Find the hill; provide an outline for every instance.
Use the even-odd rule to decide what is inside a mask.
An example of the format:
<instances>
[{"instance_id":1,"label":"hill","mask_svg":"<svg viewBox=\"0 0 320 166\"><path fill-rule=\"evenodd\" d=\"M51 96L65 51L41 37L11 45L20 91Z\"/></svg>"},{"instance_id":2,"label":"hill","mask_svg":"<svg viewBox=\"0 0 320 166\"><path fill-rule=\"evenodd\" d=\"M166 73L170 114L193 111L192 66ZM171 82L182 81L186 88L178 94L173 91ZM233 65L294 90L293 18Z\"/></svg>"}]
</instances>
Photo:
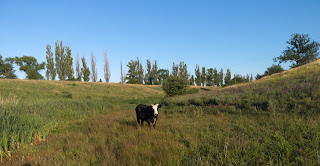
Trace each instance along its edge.
<instances>
[{"instance_id":1,"label":"hill","mask_svg":"<svg viewBox=\"0 0 320 166\"><path fill-rule=\"evenodd\" d=\"M318 60L306 65L286 71L262 78L262 79L251 82L214 90L191 95L169 98L164 101L167 105L190 106L190 105L201 106L210 106L214 109L219 108L220 111L245 112L247 113L262 112L260 111L269 112L297 113L302 114L320 114L320 59Z\"/></svg>"},{"instance_id":2,"label":"hill","mask_svg":"<svg viewBox=\"0 0 320 166\"><path fill-rule=\"evenodd\" d=\"M147 86L141 85L92 83L61 81L44 81L0 79L0 153L1 161L5 158L10 157L12 152L31 143L37 142L45 140L48 134L59 127L65 126L69 123L73 121L86 118L100 112L106 112L126 104L151 103L159 102L163 93L160 86Z\"/></svg>"},{"instance_id":3,"label":"hill","mask_svg":"<svg viewBox=\"0 0 320 166\"><path fill-rule=\"evenodd\" d=\"M20 165L24 164L39 165L319 165L319 146L320 130L319 99L319 77L320 65L319 60L310 64L250 83L223 88L204 88L197 93L177 97L165 98L160 86L110 84L51 81L0 80L2 100L1 113L1 127L5 128L8 134L1 133L1 153L4 159L2 165ZM159 110L159 118L155 130L151 130L147 127L137 127L134 109L138 103L152 103L162 101L165 106ZM11 137L12 132L19 136ZM25 134L28 139L24 140Z\"/></svg>"}]
</instances>

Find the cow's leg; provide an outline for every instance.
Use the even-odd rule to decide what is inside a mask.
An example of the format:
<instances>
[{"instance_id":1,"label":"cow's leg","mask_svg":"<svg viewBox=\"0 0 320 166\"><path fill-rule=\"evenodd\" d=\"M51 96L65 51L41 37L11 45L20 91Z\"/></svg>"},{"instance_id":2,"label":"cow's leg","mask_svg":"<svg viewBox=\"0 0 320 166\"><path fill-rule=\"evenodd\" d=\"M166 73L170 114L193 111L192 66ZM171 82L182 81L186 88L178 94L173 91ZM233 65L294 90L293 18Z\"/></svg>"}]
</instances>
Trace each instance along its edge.
<instances>
[{"instance_id":1,"label":"cow's leg","mask_svg":"<svg viewBox=\"0 0 320 166\"><path fill-rule=\"evenodd\" d=\"M137 129L139 127L140 123L140 119L137 117Z\"/></svg>"},{"instance_id":2,"label":"cow's leg","mask_svg":"<svg viewBox=\"0 0 320 166\"><path fill-rule=\"evenodd\" d=\"M155 129L155 124L153 124L153 128Z\"/></svg>"},{"instance_id":3,"label":"cow's leg","mask_svg":"<svg viewBox=\"0 0 320 166\"><path fill-rule=\"evenodd\" d=\"M148 120L148 125L151 131L151 126L149 121Z\"/></svg>"}]
</instances>

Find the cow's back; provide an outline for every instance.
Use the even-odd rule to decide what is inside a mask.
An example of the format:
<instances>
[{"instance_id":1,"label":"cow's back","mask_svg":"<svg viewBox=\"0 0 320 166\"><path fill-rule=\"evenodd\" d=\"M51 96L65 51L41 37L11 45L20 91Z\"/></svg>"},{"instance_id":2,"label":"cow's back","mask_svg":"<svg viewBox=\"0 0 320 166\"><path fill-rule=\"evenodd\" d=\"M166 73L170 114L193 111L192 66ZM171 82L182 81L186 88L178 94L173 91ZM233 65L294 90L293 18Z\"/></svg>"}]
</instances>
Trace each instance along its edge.
<instances>
[{"instance_id":1,"label":"cow's back","mask_svg":"<svg viewBox=\"0 0 320 166\"><path fill-rule=\"evenodd\" d=\"M148 106L143 104L139 104L136 108L136 114L139 119L146 120L152 119L154 116L154 111L152 107L153 106Z\"/></svg>"}]
</instances>

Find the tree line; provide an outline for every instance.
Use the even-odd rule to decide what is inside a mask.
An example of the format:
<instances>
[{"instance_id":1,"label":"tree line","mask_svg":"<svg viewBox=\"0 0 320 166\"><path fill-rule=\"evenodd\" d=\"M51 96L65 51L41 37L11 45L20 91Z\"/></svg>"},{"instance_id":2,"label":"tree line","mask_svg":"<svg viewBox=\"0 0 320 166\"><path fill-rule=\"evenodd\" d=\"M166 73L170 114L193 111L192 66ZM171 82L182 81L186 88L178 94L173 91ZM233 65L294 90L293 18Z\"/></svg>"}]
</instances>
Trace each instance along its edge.
<instances>
[{"instance_id":1,"label":"tree line","mask_svg":"<svg viewBox=\"0 0 320 166\"><path fill-rule=\"evenodd\" d=\"M159 69L156 59L153 63L147 58L146 64L146 68L144 71L142 63L138 58L135 60L131 60L127 66L129 69L126 77L127 83L132 84L160 85L171 76L182 80L184 84L188 85L203 86L226 86L245 82L249 82L253 80L252 73L250 77L249 74L243 76L239 74L235 74L232 79L231 75L231 71L229 68L225 74L222 69L218 70L215 68L211 68L207 69L204 67L202 67L200 72L200 66L196 65L195 75L188 73L187 64L184 63L184 61L180 61L179 64L175 64L175 62L173 62L171 74L168 69Z\"/></svg>"},{"instance_id":2,"label":"tree line","mask_svg":"<svg viewBox=\"0 0 320 166\"><path fill-rule=\"evenodd\" d=\"M28 79L42 80L43 79L52 80L56 80L56 76L60 80L89 81L91 76L92 82L97 82L98 75L97 77L98 72L96 66L96 58L93 51L91 53L91 72L84 56L81 59L82 68L80 65L79 53L78 52L75 61L75 71L73 65L73 60L72 53L71 49L69 45L63 45L62 41L56 41L55 44L55 49L54 56L50 44L46 45L46 58L47 62L38 63L36 58L30 56L26 56L2 59L2 55L0 55L0 78L5 78L16 79L17 77L15 74L14 66L15 64L19 66L19 70L25 72L27 76L25 77ZM104 77L106 82L109 82L111 75L109 67L109 61L107 56L107 52L105 50L104 55L105 60L104 67ZM46 69L45 79L40 73L40 71ZM101 83L103 81L100 79Z\"/></svg>"},{"instance_id":3,"label":"tree line","mask_svg":"<svg viewBox=\"0 0 320 166\"><path fill-rule=\"evenodd\" d=\"M81 59L81 64L78 52L74 63L71 49L69 45L63 45L62 41L56 41L54 55L49 44L46 47L46 58L47 62L38 63L36 58L29 56L6 58L3 60L0 53L0 78L9 78L14 79L18 77L15 74L14 65L19 66L19 70L26 72L26 79L39 79L56 80L56 76L58 80L65 80L88 81L97 82L97 77L96 58L93 51L91 53L91 71L88 65L84 55ZM196 65L194 75L187 72L187 65L183 61L178 64L173 63L171 74L168 69L163 69L159 68L156 59L153 63L147 59L145 71L141 62L138 57L137 59L129 61L127 65L128 69L127 74L122 67L122 62L120 62L121 71L120 80L121 83L155 85L160 85L171 76L177 78L181 79L183 83L187 85L204 86L226 86L245 82L249 82L253 80L252 74L243 75L237 74L231 75L231 70L227 69L225 74L223 69L207 68ZM319 53L318 52L320 46L319 42L312 41L310 37L306 34L292 34L290 40L286 42L289 46L283 51L279 57L274 58L274 62L279 62L278 64L274 64L266 70L264 74L259 74L254 78L259 79L265 76L280 72L284 70L280 65L283 62L290 62L293 64L289 67L293 68L305 64L318 58ZM109 62L106 50L104 53L104 74L105 82L110 82L111 73L109 67ZM39 72L46 69L45 79ZM73 67L73 62L75 65L75 70Z\"/></svg>"}]
</instances>

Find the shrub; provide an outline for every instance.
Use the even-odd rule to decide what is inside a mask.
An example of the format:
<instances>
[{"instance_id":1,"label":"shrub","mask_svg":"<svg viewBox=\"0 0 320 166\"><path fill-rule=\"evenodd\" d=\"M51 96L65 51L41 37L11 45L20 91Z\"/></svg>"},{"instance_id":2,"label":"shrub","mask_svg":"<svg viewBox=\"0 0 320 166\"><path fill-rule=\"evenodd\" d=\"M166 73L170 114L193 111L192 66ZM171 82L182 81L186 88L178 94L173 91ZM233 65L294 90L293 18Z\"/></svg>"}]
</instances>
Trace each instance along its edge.
<instances>
[{"instance_id":1,"label":"shrub","mask_svg":"<svg viewBox=\"0 0 320 166\"><path fill-rule=\"evenodd\" d=\"M178 95L182 95L186 93L186 91L187 83L182 79L176 77L170 76L165 82L164 80L162 87L166 94L166 95L170 97Z\"/></svg>"}]
</instances>

